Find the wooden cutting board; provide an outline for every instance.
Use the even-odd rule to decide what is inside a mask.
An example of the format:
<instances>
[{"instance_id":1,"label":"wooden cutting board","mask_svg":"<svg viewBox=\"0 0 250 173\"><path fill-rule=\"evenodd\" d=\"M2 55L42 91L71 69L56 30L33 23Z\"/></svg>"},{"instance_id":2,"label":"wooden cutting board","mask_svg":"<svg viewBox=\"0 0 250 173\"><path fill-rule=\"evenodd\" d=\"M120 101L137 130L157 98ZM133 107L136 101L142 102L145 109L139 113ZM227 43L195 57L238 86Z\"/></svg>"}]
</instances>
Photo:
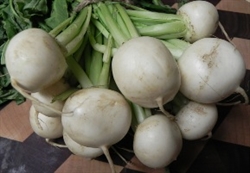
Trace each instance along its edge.
<instances>
[{"instance_id":1,"label":"wooden cutting board","mask_svg":"<svg viewBox=\"0 0 250 173\"><path fill-rule=\"evenodd\" d=\"M17 106L13 101L0 109L0 173L10 173L14 172L23 173L50 173L54 172L59 173L107 173L111 170L104 155L93 160L88 160L72 154L66 149L62 149L51 146L43 139L34 134L29 124L28 113L30 105L29 100L21 105ZM184 147L179 157L169 166L171 173L194 173L198 172L207 173L229 173L227 172L237 173L250 172L250 106L242 105L238 105L233 107L219 107L219 119L213 131L213 137L207 141L197 140L199 141L184 141ZM221 22L230 37L244 58L246 63L247 71L250 70L250 3L245 0L209 0L218 8ZM142 165L132 153L126 151L122 148L132 149L132 135L127 135L122 141L117 144L116 149L127 161L127 163L122 160L112 149L110 152L115 164L116 171L120 173L137 173L141 172L164 173L163 169L154 170ZM164 2L174 5L172 1L165 0ZM220 31L217 31L217 36L223 37Z\"/></svg>"}]
</instances>

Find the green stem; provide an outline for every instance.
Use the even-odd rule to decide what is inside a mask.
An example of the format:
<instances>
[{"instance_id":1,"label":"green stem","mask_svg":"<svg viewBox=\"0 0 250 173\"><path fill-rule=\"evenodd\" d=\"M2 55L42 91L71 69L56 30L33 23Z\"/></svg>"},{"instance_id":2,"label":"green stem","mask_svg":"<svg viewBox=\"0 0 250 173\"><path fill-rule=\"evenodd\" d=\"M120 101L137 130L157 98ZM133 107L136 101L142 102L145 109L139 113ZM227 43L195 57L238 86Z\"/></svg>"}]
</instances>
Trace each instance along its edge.
<instances>
[{"instance_id":1,"label":"green stem","mask_svg":"<svg viewBox=\"0 0 250 173\"><path fill-rule=\"evenodd\" d=\"M82 68L76 61L72 56L70 56L66 58L67 63L69 68L72 72L78 81L82 88L88 88L93 86L93 84L90 80L85 72Z\"/></svg>"},{"instance_id":2,"label":"green stem","mask_svg":"<svg viewBox=\"0 0 250 173\"><path fill-rule=\"evenodd\" d=\"M173 114L177 114L181 109L182 108L187 104L188 104L190 100L185 97L182 93L178 92L174 98L173 100L166 104L172 105L171 106L172 115Z\"/></svg>"},{"instance_id":3,"label":"green stem","mask_svg":"<svg viewBox=\"0 0 250 173\"><path fill-rule=\"evenodd\" d=\"M167 42L171 43L173 45L178 48L182 49L183 50L187 49L187 48L192 44L188 42L181 39L168 39Z\"/></svg>"},{"instance_id":4,"label":"green stem","mask_svg":"<svg viewBox=\"0 0 250 173\"><path fill-rule=\"evenodd\" d=\"M118 3L116 3L115 6L118 10L118 12L119 12L127 27L131 36L131 38L139 37L140 35L132 22L127 13L124 7L123 7Z\"/></svg>"},{"instance_id":5,"label":"green stem","mask_svg":"<svg viewBox=\"0 0 250 173\"><path fill-rule=\"evenodd\" d=\"M86 35L83 39L81 46L79 48L72 56L75 60L80 66L83 64L83 58L82 60L84 50L86 49L86 46L88 42L88 38ZM74 75L73 74L72 70L71 70L68 68L64 75L64 76L70 84L74 86L74 85L78 84L78 82Z\"/></svg>"},{"instance_id":6,"label":"green stem","mask_svg":"<svg viewBox=\"0 0 250 173\"><path fill-rule=\"evenodd\" d=\"M85 50L86 46L88 43L88 39L89 39L87 35L83 37L83 40L80 47L78 49L74 54L75 55L73 55L75 60L78 62L80 62L82 58L84 50Z\"/></svg>"},{"instance_id":7,"label":"green stem","mask_svg":"<svg viewBox=\"0 0 250 173\"><path fill-rule=\"evenodd\" d=\"M127 38L131 38L130 32L129 31L126 25L126 24L123 19L121 15L118 13L117 16L117 24L118 24L121 29L122 27L122 31L126 36Z\"/></svg>"},{"instance_id":8,"label":"green stem","mask_svg":"<svg viewBox=\"0 0 250 173\"><path fill-rule=\"evenodd\" d=\"M83 54L84 64L84 68L86 72L87 75L89 76L91 70L90 68L91 60L92 56L91 58L92 50L92 48L90 44L87 44L84 50Z\"/></svg>"},{"instance_id":9,"label":"green stem","mask_svg":"<svg viewBox=\"0 0 250 173\"><path fill-rule=\"evenodd\" d=\"M104 51L103 60L103 65L99 78L99 86L101 86L105 88L109 88L110 70L111 72L110 68L112 56L112 49L113 43L113 39L110 34L107 43L107 48L105 52Z\"/></svg>"},{"instance_id":10,"label":"green stem","mask_svg":"<svg viewBox=\"0 0 250 173\"><path fill-rule=\"evenodd\" d=\"M152 116L151 111L149 108L144 108L132 102L130 102L131 107L133 114L131 126L131 128L135 131L138 125L141 123L147 118L151 116Z\"/></svg>"},{"instance_id":11,"label":"green stem","mask_svg":"<svg viewBox=\"0 0 250 173\"><path fill-rule=\"evenodd\" d=\"M86 19L84 22L84 23L80 31L76 37L68 43L67 44L65 47L67 51L67 56L69 56L73 54L81 45L83 38L88 28L90 22L92 10L92 8L93 7L89 6L84 8L87 10L87 14Z\"/></svg>"},{"instance_id":12,"label":"green stem","mask_svg":"<svg viewBox=\"0 0 250 173\"><path fill-rule=\"evenodd\" d=\"M130 103L132 104L132 108L137 120L138 124L139 124L144 121L147 117L151 116L151 114L148 114L149 110L148 112L147 110L147 115L145 111L149 108L144 108L134 103Z\"/></svg>"},{"instance_id":13,"label":"green stem","mask_svg":"<svg viewBox=\"0 0 250 173\"><path fill-rule=\"evenodd\" d=\"M93 49L93 50L98 51L102 53L104 53L106 51L107 47L106 45L101 44L97 43L97 42L93 36L93 35L89 33L89 41ZM112 48L112 56L117 49L116 48Z\"/></svg>"},{"instance_id":14,"label":"green stem","mask_svg":"<svg viewBox=\"0 0 250 173\"><path fill-rule=\"evenodd\" d=\"M114 19L113 18L107 6L107 5L102 2L100 2L96 5L92 5L94 6L96 11L100 18L105 24L106 27L109 31L118 45L121 45L129 39L121 30Z\"/></svg>"},{"instance_id":15,"label":"green stem","mask_svg":"<svg viewBox=\"0 0 250 173\"><path fill-rule=\"evenodd\" d=\"M186 32L186 25L181 21L175 21L171 22L159 24L147 26L137 27L138 30L141 35L151 36L154 37L167 39L174 38L180 38L184 36Z\"/></svg>"},{"instance_id":16,"label":"green stem","mask_svg":"<svg viewBox=\"0 0 250 173\"><path fill-rule=\"evenodd\" d=\"M69 89L55 96L52 100L52 102L59 101L65 101L70 95L79 90L80 89L74 88L69 88Z\"/></svg>"},{"instance_id":17,"label":"green stem","mask_svg":"<svg viewBox=\"0 0 250 173\"><path fill-rule=\"evenodd\" d=\"M119 2L125 7L128 7L126 8L134 10L143 11L147 9L140 7L139 6L128 3L124 3L123 1Z\"/></svg>"},{"instance_id":18,"label":"green stem","mask_svg":"<svg viewBox=\"0 0 250 173\"><path fill-rule=\"evenodd\" d=\"M183 18L181 16L174 14L170 14L166 13L156 12L144 10L133 10L127 9L126 11L130 17L135 17L148 20L161 20L162 22L166 21L165 22L176 20L181 21L183 21Z\"/></svg>"},{"instance_id":19,"label":"green stem","mask_svg":"<svg viewBox=\"0 0 250 173\"><path fill-rule=\"evenodd\" d=\"M163 6L164 6L164 5L161 0L152 0L152 3L156 5Z\"/></svg>"},{"instance_id":20,"label":"green stem","mask_svg":"<svg viewBox=\"0 0 250 173\"><path fill-rule=\"evenodd\" d=\"M91 81L92 81L94 85L98 85L99 76L101 72L102 66L102 53L98 52L100 51L93 50L92 53L92 57L90 67L91 70L90 71L89 77ZM94 31L92 32L97 32L95 33L97 42L102 43L103 41L103 37L98 30L95 30L90 24L89 32Z\"/></svg>"},{"instance_id":21,"label":"green stem","mask_svg":"<svg viewBox=\"0 0 250 173\"><path fill-rule=\"evenodd\" d=\"M63 46L67 45L70 41L71 41L78 35L85 20L87 16L88 10L88 8L83 8L77 16L75 20L62 32L57 36L56 35L56 40Z\"/></svg>"},{"instance_id":22,"label":"green stem","mask_svg":"<svg viewBox=\"0 0 250 173\"><path fill-rule=\"evenodd\" d=\"M55 37L61 32L68 26L69 26L70 22L71 24L72 22L76 16L76 13L73 14L73 15L65 20L60 24L56 27L52 29L49 33L52 37Z\"/></svg>"},{"instance_id":23,"label":"green stem","mask_svg":"<svg viewBox=\"0 0 250 173\"><path fill-rule=\"evenodd\" d=\"M184 51L190 46L190 43L187 42L183 40L179 39L170 39L168 40L161 40L162 42L168 49L176 60L178 60L181 56Z\"/></svg>"},{"instance_id":24,"label":"green stem","mask_svg":"<svg viewBox=\"0 0 250 173\"><path fill-rule=\"evenodd\" d=\"M100 24L102 23L97 20L93 18L91 19L91 23L95 24L94 25L102 34L103 36L104 34L105 38L108 38L110 34L107 29L102 25L104 24Z\"/></svg>"},{"instance_id":25,"label":"green stem","mask_svg":"<svg viewBox=\"0 0 250 173\"><path fill-rule=\"evenodd\" d=\"M177 60L180 58L183 52L183 50L181 49L176 48L175 46L168 42L164 40L162 40L162 42L168 49L171 53L173 57Z\"/></svg>"}]
</instances>

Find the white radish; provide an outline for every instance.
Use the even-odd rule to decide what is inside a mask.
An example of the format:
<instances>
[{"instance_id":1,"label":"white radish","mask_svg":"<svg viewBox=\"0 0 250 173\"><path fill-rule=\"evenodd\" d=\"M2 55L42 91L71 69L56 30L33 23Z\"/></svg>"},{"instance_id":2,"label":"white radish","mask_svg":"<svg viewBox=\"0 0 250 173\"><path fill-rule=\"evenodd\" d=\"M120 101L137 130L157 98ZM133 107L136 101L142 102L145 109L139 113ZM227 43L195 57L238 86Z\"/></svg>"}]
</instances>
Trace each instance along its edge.
<instances>
[{"instance_id":1,"label":"white radish","mask_svg":"<svg viewBox=\"0 0 250 173\"><path fill-rule=\"evenodd\" d=\"M103 152L109 161L112 172L115 172L113 162L111 158L109 153L108 148L122 139L127 133L130 127L132 118L130 106L125 98L119 93L115 91L103 88L89 88L80 90L72 94L66 101L62 112L72 112L72 115L62 113L62 122L65 132L75 141L81 145L94 148L101 148Z\"/></svg>"},{"instance_id":2,"label":"white radish","mask_svg":"<svg viewBox=\"0 0 250 173\"><path fill-rule=\"evenodd\" d=\"M181 16L184 20L186 22L187 30L185 37L184 37L186 41L193 42L198 40L202 38L211 36L216 30L218 26L219 22L219 16L218 12L216 8L212 3L205 1L197 0L199 1L195 1L189 2L185 4L178 9L177 14Z\"/></svg>"},{"instance_id":3,"label":"white radish","mask_svg":"<svg viewBox=\"0 0 250 173\"><path fill-rule=\"evenodd\" d=\"M210 138L212 134L212 130L214 127L217 121L218 117L218 113L217 108L215 104L204 104L191 101L188 103L180 109L180 111L176 114L175 119L181 131L183 138L183 139L190 140L195 140L203 138Z\"/></svg>"},{"instance_id":4,"label":"white radish","mask_svg":"<svg viewBox=\"0 0 250 173\"><path fill-rule=\"evenodd\" d=\"M216 103L226 98L232 94L232 93L237 92L243 95L247 104L248 102L248 98L245 92L240 86L240 84L244 77L246 69L244 60L239 51L230 43L222 39L214 38L204 38L195 42L189 47L184 51L178 62L181 74L181 84L180 91L188 98L194 101L202 103Z\"/></svg>"},{"instance_id":5,"label":"white radish","mask_svg":"<svg viewBox=\"0 0 250 173\"><path fill-rule=\"evenodd\" d=\"M38 136L48 139L54 139L62 137L63 133L63 129L61 121L61 117L49 117L36 111L33 105L30 107L29 118L30 124L33 130Z\"/></svg>"},{"instance_id":6,"label":"white radish","mask_svg":"<svg viewBox=\"0 0 250 173\"><path fill-rule=\"evenodd\" d=\"M135 154L138 159L145 165L152 168L162 168L168 166L172 161L176 160L182 148L182 136L179 128L175 121L171 120L164 115L160 114L156 114L147 118L141 123L139 125L136 130L134 137L133 148Z\"/></svg>"},{"instance_id":7,"label":"white radish","mask_svg":"<svg viewBox=\"0 0 250 173\"><path fill-rule=\"evenodd\" d=\"M49 86L55 83L62 78L64 74L67 67L66 61L64 56L59 46L53 37L43 30L35 28L31 28L22 31L14 36L9 42L5 52L6 66L10 76L11 80L14 84L14 87L20 87L18 88L27 92L36 92Z\"/></svg>"},{"instance_id":8,"label":"white radish","mask_svg":"<svg viewBox=\"0 0 250 173\"><path fill-rule=\"evenodd\" d=\"M121 46L117 50L114 55L112 63L112 70L115 81L118 87L121 92L126 98L132 102L144 107L149 108L162 107L162 105L172 100L178 91L180 86L180 75L178 67L176 62L170 52L162 42L155 38L145 36L143 37L134 38L126 42Z\"/></svg>"},{"instance_id":9,"label":"white radish","mask_svg":"<svg viewBox=\"0 0 250 173\"><path fill-rule=\"evenodd\" d=\"M72 139L71 138L66 132L63 132L63 138L66 145L69 150L74 154L78 156L80 156L88 159L92 159L102 155L103 153L102 149L98 148L87 147L79 144L79 143L76 142Z\"/></svg>"},{"instance_id":10,"label":"white radish","mask_svg":"<svg viewBox=\"0 0 250 173\"><path fill-rule=\"evenodd\" d=\"M52 102L55 97L56 96L61 93L65 91L70 87L68 83L63 79L59 80L59 81L52 85L47 88L40 90L39 92L31 93L31 97L35 98L36 100L37 101L32 100L32 104L38 112L51 117L61 116L61 112L64 105L64 101L59 100ZM49 109L46 107L49 106L54 109ZM43 106L46 105L48 105L47 106Z\"/></svg>"}]
</instances>

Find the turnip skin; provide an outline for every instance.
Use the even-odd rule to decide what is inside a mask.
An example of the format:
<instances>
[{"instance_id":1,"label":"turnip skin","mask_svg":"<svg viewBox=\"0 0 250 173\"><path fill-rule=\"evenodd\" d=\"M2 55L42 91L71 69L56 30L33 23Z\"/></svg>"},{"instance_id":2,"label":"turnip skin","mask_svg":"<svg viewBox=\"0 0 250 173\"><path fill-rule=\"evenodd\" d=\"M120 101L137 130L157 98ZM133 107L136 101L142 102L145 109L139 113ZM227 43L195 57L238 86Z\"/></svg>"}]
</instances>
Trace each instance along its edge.
<instances>
[{"instance_id":1,"label":"turnip skin","mask_svg":"<svg viewBox=\"0 0 250 173\"><path fill-rule=\"evenodd\" d=\"M176 160L182 148L182 136L179 128L176 123L168 118L164 115L160 114L157 114L147 118L141 123L139 125L136 130L134 138L133 149L137 158L145 165L151 168L162 168L168 166L172 161Z\"/></svg>"},{"instance_id":2,"label":"turnip skin","mask_svg":"<svg viewBox=\"0 0 250 173\"><path fill-rule=\"evenodd\" d=\"M178 91L180 86L180 75L178 67L176 62L169 51L158 39L151 37L144 36L144 37L133 38L125 43L115 52L112 63L112 69L114 78L117 85L122 94L130 101L144 107L149 108L159 107L159 100L162 100L162 105L173 99L175 95Z\"/></svg>"},{"instance_id":3,"label":"turnip skin","mask_svg":"<svg viewBox=\"0 0 250 173\"><path fill-rule=\"evenodd\" d=\"M115 173L115 169L114 164L110 155L108 148L114 144L120 141L127 133L130 127L132 119L132 114L130 106L125 98L119 93L113 90L108 89L104 88L88 88L86 89L82 89L72 94L66 101L63 108L62 121L63 126L64 130L73 140L81 145L88 147L95 148L100 148L103 152L109 162L112 173ZM72 112L71 116L68 112ZM63 112L67 112L66 114Z\"/></svg>"},{"instance_id":4,"label":"turnip skin","mask_svg":"<svg viewBox=\"0 0 250 173\"><path fill-rule=\"evenodd\" d=\"M206 37L210 37L215 32L218 27L219 20L219 16L218 12L216 8L212 3L205 1L198 0L200 1L195 1L189 2L185 4L178 9L177 14L183 17L183 18L186 22L187 30L185 37L184 37L186 41L193 42Z\"/></svg>"},{"instance_id":5,"label":"turnip skin","mask_svg":"<svg viewBox=\"0 0 250 173\"><path fill-rule=\"evenodd\" d=\"M121 94L112 90L101 88L89 88L80 90L71 95L66 101L62 112L73 112L71 116L62 114L62 122L65 132L75 141L80 144L88 147L99 148L102 146L109 146L114 144L121 140L126 134L129 130L132 118L130 106Z\"/></svg>"},{"instance_id":6,"label":"turnip skin","mask_svg":"<svg viewBox=\"0 0 250 173\"><path fill-rule=\"evenodd\" d=\"M188 98L194 101L202 103L216 103L224 99L232 94L238 90L240 84L244 77L246 69L244 60L237 49L230 43L224 40L216 38L204 38L195 42L188 48L184 51L182 55L178 61L179 68L181 73L181 84L180 91Z\"/></svg>"},{"instance_id":7,"label":"turnip skin","mask_svg":"<svg viewBox=\"0 0 250 173\"><path fill-rule=\"evenodd\" d=\"M103 153L102 149L98 148L93 148L84 146L79 144L70 138L70 136L65 132L63 132L63 138L66 145L69 150L74 154L78 156L80 156L88 159L92 159L102 155Z\"/></svg>"},{"instance_id":8,"label":"turnip skin","mask_svg":"<svg viewBox=\"0 0 250 173\"><path fill-rule=\"evenodd\" d=\"M190 140L197 140L206 137L207 135L209 136L217 121L218 117L218 113L217 108L215 104L204 104L191 101L186 105L176 114L175 119L181 131L183 138L183 139Z\"/></svg>"},{"instance_id":9,"label":"turnip skin","mask_svg":"<svg viewBox=\"0 0 250 173\"><path fill-rule=\"evenodd\" d=\"M52 102L53 98L64 91L65 91L70 88L69 84L63 79L60 80L54 84L46 88L39 91L40 92L31 93L31 97L35 98L36 100L37 101L32 100L32 104L36 110L37 111L45 115L50 117L54 117L61 116L61 112L65 101L61 101L59 100ZM58 111L56 112L54 111L45 107L44 104L46 104L47 106L54 107L52 108ZM38 103L41 102L42 104Z\"/></svg>"},{"instance_id":10,"label":"turnip skin","mask_svg":"<svg viewBox=\"0 0 250 173\"><path fill-rule=\"evenodd\" d=\"M55 139L63 136L63 127L61 121L61 117L49 117L36 111L33 105L30 107L29 116L30 124L33 130L38 136L48 139Z\"/></svg>"},{"instance_id":11,"label":"turnip skin","mask_svg":"<svg viewBox=\"0 0 250 173\"><path fill-rule=\"evenodd\" d=\"M63 54L59 46L53 37L51 37L48 33L41 29L35 28L31 28L22 31L14 36L10 41L6 49L5 57L6 61L6 66L10 75L11 80L15 80L20 87L27 92L36 92L53 84L62 78L65 72L67 65Z\"/></svg>"}]
</instances>

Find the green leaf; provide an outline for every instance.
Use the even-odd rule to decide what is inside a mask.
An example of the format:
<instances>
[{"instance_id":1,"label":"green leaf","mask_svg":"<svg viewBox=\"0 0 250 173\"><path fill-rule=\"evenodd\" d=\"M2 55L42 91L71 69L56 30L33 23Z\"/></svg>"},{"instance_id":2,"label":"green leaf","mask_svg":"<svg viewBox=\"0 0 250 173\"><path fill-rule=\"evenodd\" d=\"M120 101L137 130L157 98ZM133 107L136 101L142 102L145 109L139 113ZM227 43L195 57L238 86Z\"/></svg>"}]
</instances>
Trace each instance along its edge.
<instances>
[{"instance_id":1,"label":"green leaf","mask_svg":"<svg viewBox=\"0 0 250 173\"><path fill-rule=\"evenodd\" d=\"M36 16L42 16L48 14L49 11L47 3L47 0L30 0L32 1L28 0L30 1L29 3L25 3L22 9L23 15L23 16L29 18L27 17Z\"/></svg>"},{"instance_id":2,"label":"green leaf","mask_svg":"<svg viewBox=\"0 0 250 173\"><path fill-rule=\"evenodd\" d=\"M45 22L49 27L53 28L60 24L61 23L69 17L68 7L67 0L54 0L52 10L51 16L47 19L46 18Z\"/></svg>"}]
</instances>

